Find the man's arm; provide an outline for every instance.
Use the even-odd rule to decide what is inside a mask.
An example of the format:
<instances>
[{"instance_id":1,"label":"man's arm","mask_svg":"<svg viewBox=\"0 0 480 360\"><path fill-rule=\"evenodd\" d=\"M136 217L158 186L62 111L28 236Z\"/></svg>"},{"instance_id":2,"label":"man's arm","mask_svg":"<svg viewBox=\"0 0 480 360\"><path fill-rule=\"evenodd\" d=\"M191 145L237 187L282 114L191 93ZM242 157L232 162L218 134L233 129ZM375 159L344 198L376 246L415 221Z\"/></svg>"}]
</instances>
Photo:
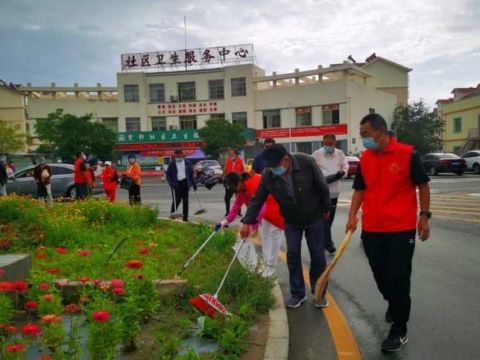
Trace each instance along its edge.
<instances>
[{"instance_id":1,"label":"man's arm","mask_svg":"<svg viewBox=\"0 0 480 360\"><path fill-rule=\"evenodd\" d=\"M319 191L322 196L322 208L324 213L328 213L330 211L331 207L330 199L329 188L326 181L324 176L319 167L313 158L311 158L311 162L313 174L314 181L316 184Z\"/></svg>"},{"instance_id":2,"label":"man's arm","mask_svg":"<svg viewBox=\"0 0 480 360\"><path fill-rule=\"evenodd\" d=\"M358 222L357 214L363 202L364 192L364 190L354 190L354 192L352 196L351 204L348 221L346 227L346 231L350 231L354 232L356 230Z\"/></svg>"},{"instance_id":3,"label":"man's arm","mask_svg":"<svg viewBox=\"0 0 480 360\"><path fill-rule=\"evenodd\" d=\"M421 211L429 211L430 205L430 191L429 182L418 185L420 206ZM430 232L429 220L427 216L422 215L419 217L417 229L420 238L423 242L429 238Z\"/></svg>"}]
</instances>

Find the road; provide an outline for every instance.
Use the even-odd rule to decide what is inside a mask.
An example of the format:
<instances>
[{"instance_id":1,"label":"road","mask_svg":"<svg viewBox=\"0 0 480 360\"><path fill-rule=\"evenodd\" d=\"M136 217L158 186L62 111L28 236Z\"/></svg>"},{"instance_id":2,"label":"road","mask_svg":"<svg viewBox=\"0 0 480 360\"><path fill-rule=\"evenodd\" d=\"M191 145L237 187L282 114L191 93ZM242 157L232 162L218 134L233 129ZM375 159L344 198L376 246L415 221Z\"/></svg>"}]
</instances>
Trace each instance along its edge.
<instances>
[{"instance_id":1,"label":"road","mask_svg":"<svg viewBox=\"0 0 480 360\"><path fill-rule=\"evenodd\" d=\"M480 222L480 175L453 176L445 175L433 178L431 183L433 216L431 238L425 242L417 241L413 267L412 284L412 311L409 326L409 342L402 352L388 357L396 359L474 359L480 357L480 343L477 338L480 331ZM379 351L381 342L388 331L389 326L383 321L386 305L377 290L357 233L352 240L351 245L333 273L329 289L346 318L364 359L383 359L387 357ZM290 359L336 359L330 336L322 313L314 310L310 300L301 309L288 311L290 326ZM164 185L153 184L154 180L147 180L148 184L142 188L142 196L146 205L157 207L162 215L167 215L170 202L168 188ZM222 187L217 186L211 192L201 187L198 191L203 205L209 212L202 218L211 221L221 220L224 211ZM340 204L334 226L334 236L337 243L341 241L348 211L352 180L343 180L341 186L342 191ZM279 281L285 295L288 295L288 273L283 262L278 269ZM303 262L308 266L309 258L304 245ZM191 196L192 213L198 208L195 198ZM126 201L125 192L120 190L120 201Z\"/></svg>"}]
</instances>

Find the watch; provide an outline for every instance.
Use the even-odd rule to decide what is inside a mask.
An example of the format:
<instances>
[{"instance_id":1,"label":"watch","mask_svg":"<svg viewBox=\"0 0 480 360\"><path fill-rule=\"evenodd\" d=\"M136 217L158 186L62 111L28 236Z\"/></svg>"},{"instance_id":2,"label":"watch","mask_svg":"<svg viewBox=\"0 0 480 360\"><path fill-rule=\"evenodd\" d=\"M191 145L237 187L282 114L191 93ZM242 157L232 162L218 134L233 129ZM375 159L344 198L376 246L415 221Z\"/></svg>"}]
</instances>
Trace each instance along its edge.
<instances>
[{"instance_id":1,"label":"watch","mask_svg":"<svg viewBox=\"0 0 480 360\"><path fill-rule=\"evenodd\" d=\"M423 215L427 217L427 219L430 219L432 217L432 213L429 211L420 211L420 214L418 215L422 216Z\"/></svg>"}]
</instances>

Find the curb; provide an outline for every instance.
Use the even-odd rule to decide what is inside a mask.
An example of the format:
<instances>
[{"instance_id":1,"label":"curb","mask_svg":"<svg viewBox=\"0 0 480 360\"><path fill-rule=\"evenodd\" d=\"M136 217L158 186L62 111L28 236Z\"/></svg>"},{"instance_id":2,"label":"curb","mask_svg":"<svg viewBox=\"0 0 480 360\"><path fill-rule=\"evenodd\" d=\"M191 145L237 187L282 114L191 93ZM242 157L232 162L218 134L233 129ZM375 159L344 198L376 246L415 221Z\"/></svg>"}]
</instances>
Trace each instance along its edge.
<instances>
[{"instance_id":1,"label":"curb","mask_svg":"<svg viewBox=\"0 0 480 360\"><path fill-rule=\"evenodd\" d=\"M270 321L269 319L268 339L266 345L264 356L264 360L288 360L289 344L289 327L287 314L282 293L277 280L276 280L274 285L273 292L275 303L274 308L269 313Z\"/></svg>"}]
</instances>

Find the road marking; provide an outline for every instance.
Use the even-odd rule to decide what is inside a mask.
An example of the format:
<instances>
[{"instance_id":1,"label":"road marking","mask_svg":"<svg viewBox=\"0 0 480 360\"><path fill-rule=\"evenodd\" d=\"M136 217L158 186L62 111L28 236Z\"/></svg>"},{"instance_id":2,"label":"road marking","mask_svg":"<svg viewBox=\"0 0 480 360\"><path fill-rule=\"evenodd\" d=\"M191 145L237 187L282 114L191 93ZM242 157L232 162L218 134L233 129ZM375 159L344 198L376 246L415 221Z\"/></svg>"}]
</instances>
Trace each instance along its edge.
<instances>
[{"instance_id":1,"label":"road marking","mask_svg":"<svg viewBox=\"0 0 480 360\"><path fill-rule=\"evenodd\" d=\"M330 306L321 310L326 320L333 340L337 355L337 359L342 360L358 360L362 359L358 345L345 317L332 295L327 291L326 296ZM310 288L309 268L303 266L303 274L306 286ZM279 251L278 257L284 262L286 262L286 253L283 251ZM261 240L257 237L251 237L253 243L261 246Z\"/></svg>"}]
</instances>

